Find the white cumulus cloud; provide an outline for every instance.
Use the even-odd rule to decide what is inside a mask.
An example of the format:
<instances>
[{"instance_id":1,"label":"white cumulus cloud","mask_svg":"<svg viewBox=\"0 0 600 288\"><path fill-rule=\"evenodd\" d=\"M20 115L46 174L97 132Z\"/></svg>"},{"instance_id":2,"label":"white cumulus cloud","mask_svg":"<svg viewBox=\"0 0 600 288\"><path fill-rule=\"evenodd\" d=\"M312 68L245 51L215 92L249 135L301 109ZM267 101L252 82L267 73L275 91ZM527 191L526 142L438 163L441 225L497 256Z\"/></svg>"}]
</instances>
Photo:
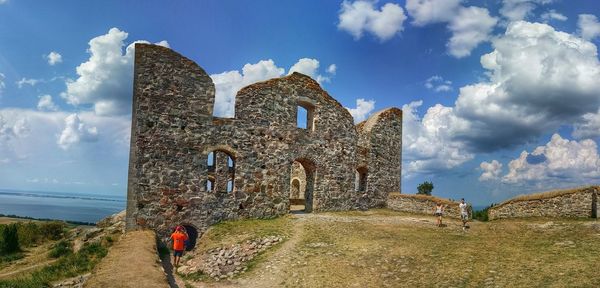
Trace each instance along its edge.
<instances>
[{"instance_id":1,"label":"white cumulus cloud","mask_svg":"<svg viewBox=\"0 0 600 288\"><path fill-rule=\"evenodd\" d=\"M298 72L309 76L314 79L321 84L325 82L330 82L331 79L329 77L319 74L319 68L320 64L318 60L309 58L301 58L289 69L288 75L294 72ZM326 71L330 74L335 74L336 68L335 64L331 64Z\"/></svg>"},{"instance_id":2,"label":"white cumulus cloud","mask_svg":"<svg viewBox=\"0 0 600 288\"><path fill-rule=\"evenodd\" d=\"M565 21L569 18L553 9L552 9L546 12L541 15L541 19L545 22L549 22L551 20Z\"/></svg>"},{"instance_id":3,"label":"white cumulus cloud","mask_svg":"<svg viewBox=\"0 0 600 288\"><path fill-rule=\"evenodd\" d=\"M87 104L93 104L95 112L99 115L121 115L129 113L131 106L132 90L134 43L149 43L145 41L134 41L123 52L124 41L128 37L127 33L116 28L111 28L108 33L94 38L89 41L89 48L90 58L75 69L79 77L75 80L66 81L67 89L61 96L66 99L67 103L74 105ZM156 44L168 47L167 41L162 41Z\"/></svg>"},{"instance_id":4,"label":"white cumulus cloud","mask_svg":"<svg viewBox=\"0 0 600 288\"><path fill-rule=\"evenodd\" d=\"M600 23L595 15L587 14L581 14L578 19L578 23L577 23L580 35L585 39L592 40L600 35Z\"/></svg>"},{"instance_id":5,"label":"white cumulus cloud","mask_svg":"<svg viewBox=\"0 0 600 288\"><path fill-rule=\"evenodd\" d=\"M600 135L600 109L595 113L587 113L582 116L582 121L575 124L573 129L572 136L578 139L590 138L599 137Z\"/></svg>"},{"instance_id":6,"label":"white cumulus cloud","mask_svg":"<svg viewBox=\"0 0 600 288\"><path fill-rule=\"evenodd\" d=\"M423 26L436 23L447 23L447 28L451 31L452 35L446 45L449 54L457 58L465 57L470 55L472 50L482 43L491 39L491 34L498 21L495 17L491 16L488 9L474 6L463 7L460 0L407 0L406 4L406 8L409 14L413 19L412 24L416 26Z\"/></svg>"},{"instance_id":7,"label":"white cumulus cloud","mask_svg":"<svg viewBox=\"0 0 600 288\"><path fill-rule=\"evenodd\" d=\"M52 96L47 94L39 97L39 100L37 105L37 109L39 110L52 111L56 111L58 110L58 106L53 102L52 97Z\"/></svg>"},{"instance_id":8,"label":"white cumulus cloud","mask_svg":"<svg viewBox=\"0 0 600 288\"><path fill-rule=\"evenodd\" d=\"M235 70L210 75L215 85L216 92L215 95L215 104L213 114L220 117L234 117L235 111L235 97L238 91L244 87L257 82L280 77L285 75L285 69L277 66L273 60L262 60L253 64L248 63L244 65L241 71ZM330 78L319 73L320 62L316 59L308 58L302 58L290 67L288 75L297 72L307 75L314 79L319 83L330 82ZM327 68L329 74L335 73L336 67L334 63Z\"/></svg>"},{"instance_id":9,"label":"white cumulus cloud","mask_svg":"<svg viewBox=\"0 0 600 288\"><path fill-rule=\"evenodd\" d=\"M395 35L404 30L403 24L406 19L404 11L399 5L392 3L386 3L379 10L374 7L375 3L370 1L363 1L359 0L354 2L343 1L339 16L338 29L343 30L353 35L355 39L360 39L365 32L369 32L382 41L390 40Z\"/></svg>"},{"instance_id":10,"label":"white cumulus cloud","mask_svg":"<svg viewBox=\"0 0 600 288\"><path fill-rule=\"evenodd\" d=\"M327 73L332 74L330 75L335 75L337 70L337 68L336 64L333 64L329 65L327 69Z\"/></svg>"},{"instance_id":11,"label":"white cumulus cloud","mask_svg":"<svg viewBox=\"0 0 600 288\"><path fill-rule=\"evenodd\" d=\"M595 44L570 34L557 31L545 24L518 21L510 24L505 34L492 41L494 51L481 57L482 66L488 70L489 81L468 85L460 89L460 94L455 104L455 115L468 121L469 125L463 130L454 131L457 139L467 142L478 150L492 151L524 143L542 135L556 130L559 126L579 121L584 114L597 112L600 101L597 91L600 91L600 65Z\"/></svg>"},{"instance_id":12,"label":"white cumulus cloud","mask_svg":"<svg viewBox=\"0 0 600 288\"><path fill-rule=\"evenodd\" d=\"M502 172L502 164L496 160L492 160L491 162L485 162L485 161L480 164L480 168L483 172L481 176L479 177L479 181L488 181L500 179L499 178Z\"/></svg>"},{"instance_id":13,"label":"white cumulus cloud","mask_svg":"<svg viewBox=\"0 0 600 288\"><path fill-rule=\"evenodd\" d=\"M422 105L422 101L415 101L402 107L403 113L403 160L409 163L403 166L403 176L410 177L416 174L428 174L450 169L458 166L469 160L473 159L474 155L467 150L463 142L452 140L452 129L460 128L464 123L458 118L454 116L452 108L443 106L439 104L429 108L422 120L417 113L417 108Z\"/></svg>"},{"instance_id":14,"label":"white cumulus cloud","mask_svg":"<svg viewBox=\"0 0 600 288\"><path fill-rule=\"evenodd\" d=\"M241 72L236 70L210 75L215 85L216 92L214 110L213 114L216 116L225 117L234 117L235 99L236 94L241 88L256 82L263 81L268 79L280 77L284 74L285 70L282 68L277 67L273 60L269 59L270 60L262 60L254 64L245 64L243 67Z\"/></svg>"},{"instance_id":15,"label":"white cumulus cloud","mask_svg":"<svg viewBox=\"0 0 600 288\"><path fill-rule=\"evenodd\" d=\"M370 113L374 110L375 106L375 101L373 100L366 100L362 98L360 98L356 100L356 108L346 108L350 113L353 117L355 123L358 123L366 119Z\"/></svg>"},{"instance_id":16,"label":"white cumulus cloud","mask_svg":"<svg viewBox=\"0 0 600 288\"><path fill-rule=\"evenodd\" d=\"M81 142L94 142L98 140L98 132L96 127L90 127L81 121L81 120L77 114L71 114L64 119L65 123L65 127L61 133L58 139L57 143L62 149L67 150L71 147Z\"/></svg>"},{"instance_id":17,"label":"white cumulus cloud","mask_svg":"<svg viewBox=\"0 0 600 288\"><path fill-rule=\"evenodd\" d=\"M502 0L502 6L500 9L499 13L510 21L514 21L523 20L527 18L538 5L543 5L552 3L555 0Z\"/></svg>"},{"instance_id":18,"label":"white cumulus cloud","mask_svg":"<svg viewBox=\"0 0 600 288\"><path fill-rule=\"evenodd\" d=\"M62 62L62 55L57 52L53 51L46 56L49 65L53 66L54 65Z\"/></svg>"},{"instance_id":19,"label":"white cumulus cloud","mask_svg":"<svg viewBox=\"0 0 600 288\"><path fill-rule=\"evenodd\" d=\"M408 13L413 19L412 24L416 26L424 26L428 24L444 22L448 22L456 16L457 11L461 6L461 0L406 0L406 9Z\"/></svg>"},{"instance_id":20,"label":"white cumulus cloud","mask_svg":"<svg viewBox=\"0 0 600 288\"><path fill-rule=\"evenodd\" d=\"M490 34L498 20L494 17L490 16L488 9L472 6L471 7L461 8L456 15L450 22L448 26L449 30L452 32L452 36L447 44L448 52L453 56L457 58L465 57L470 55L472 50L481 43L490 39Z\"/></svg>"},{"instance_id":21,"label":"white cumulus cloud","mask_svg":"<svg viewBox=\"0 0 600 288\"><path fill-rule=\"evenodd\" d=\"M506 175L502 177L502 181L508 183L538 183L544 181L548 183L569 181L574 182L583 182L600 179L600 158L598 154L596 142L590 139L579 141L563 139L560 135L554 134L549 142L545 145L536 147L531 153L524 151L520 154L519 158L510 161L508 165L509 171Z\"/></svg>"},{"instance_id":22,"label":"white cumulus cloud","mask_svg":"<svg viewBox=\"0 0 600 288\"><path fill-rule=\"evenodd\" d=\"M438 75L434 75L426 80L424 86L428 89L432 90L436 92L447 92L453 90L452 85L452 81L446 80L442 77Z\"/></svg>"}]
</instances>

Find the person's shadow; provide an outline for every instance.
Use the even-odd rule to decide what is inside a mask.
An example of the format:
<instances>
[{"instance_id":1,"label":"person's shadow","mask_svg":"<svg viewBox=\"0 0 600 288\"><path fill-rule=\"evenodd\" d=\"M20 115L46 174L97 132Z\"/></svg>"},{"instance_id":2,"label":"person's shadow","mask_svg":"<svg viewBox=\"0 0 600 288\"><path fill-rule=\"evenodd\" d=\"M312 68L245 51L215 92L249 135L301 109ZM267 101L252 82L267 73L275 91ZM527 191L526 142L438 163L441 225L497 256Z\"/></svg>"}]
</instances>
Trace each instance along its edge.
<instances>
[{"instance_id":1,"label":"person's shadow","mask_svg":"<svg viewBox=\"0 0 600 288\"><path fill-rule=\"evenodd\" d=\"M171 262L171 257L169 249L162 243L159 241L157 241L157 247L159 252L159 256L161 260L161 264L166 274L169 285L170 288L179 288L178 284L176 282L174 275L174 268Z\"/></svg>"}]
</instances>

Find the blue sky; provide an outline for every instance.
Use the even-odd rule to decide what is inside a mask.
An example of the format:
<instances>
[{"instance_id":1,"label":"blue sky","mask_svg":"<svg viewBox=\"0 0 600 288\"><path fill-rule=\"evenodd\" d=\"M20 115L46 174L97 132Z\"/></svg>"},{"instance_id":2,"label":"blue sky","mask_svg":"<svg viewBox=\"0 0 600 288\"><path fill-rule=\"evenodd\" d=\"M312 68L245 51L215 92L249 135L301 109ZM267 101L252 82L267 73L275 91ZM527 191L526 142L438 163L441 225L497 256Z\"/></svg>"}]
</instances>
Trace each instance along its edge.
<instances>
[{"instance_id":1,"label":"blue sky","mask_svg":"<svg viewBox=\"0 0 600 288\"><path fill-rule=\"evenodd\" d=\"M347 107L358 122L377 110L393 106L404 109L402 192L414 193L418 184L426 180L434 182L434 195L456 199L463 197L477 205L484 205L524 193L597 183L600 178L600 159L597 146L600 133L600 63L597 52L600 29L600 3L583 0L516 0L472 1L448 0L352 1L48 1L0 0L0 188L81 193L126 194L129 141L133 41L144 41L167 46L194 60L210 74L217 87L217 116L232 115L235 92L244 85L298 71L317 79L325 90Z\"/></svg>"}]
</instances>

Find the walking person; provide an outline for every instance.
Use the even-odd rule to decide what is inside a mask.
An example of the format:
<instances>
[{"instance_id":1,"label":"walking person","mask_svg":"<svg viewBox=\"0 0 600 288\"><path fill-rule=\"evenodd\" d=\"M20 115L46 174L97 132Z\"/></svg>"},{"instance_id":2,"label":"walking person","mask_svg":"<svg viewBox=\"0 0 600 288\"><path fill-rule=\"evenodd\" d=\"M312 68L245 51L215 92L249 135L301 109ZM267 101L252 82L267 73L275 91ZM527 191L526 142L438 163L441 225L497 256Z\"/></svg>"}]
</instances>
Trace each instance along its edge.
<instances>
[{"instance_id":1,"label":"walking person","mask_svg":"<svg viewBox=\"0 0 600 288\"><path fill-rule=\"evenodd\" d=\"M437 203L436 205L434 214L437 218L437 225L438 227L442 227L442 218L444 210L444 206L440 203Z\"/></svg>"},{"instance_id":2,"label":"walking person","mask_svg":"<svg viewBox=\"0 0 600 288\"><path fill-rule=\"evenodd\" d=\"M177 226L174 233L171 234L170 239L172 239L173 243L173 250L174 250L173 254L174 258L173 259L174 265L175 267L179 266L180 259L183 254L183 252L185 248L185 241L186 243L188 237L187 236L184 232L184 228L181 226Z\"/></svg>"},{"instance_id":3,"label":"walking person","mask_svg":"<svg viewBox=\"0 0 600 288\"><path fill-rule=\"evenodd\" d=\"M466 224L468 221L469 217L468 210L468 206L465 202L464 197L463 199L462 197L461 202L459 205L461 218L463 225L462 224L463 231L467 231L466 230L468 226Z\"/></svg>"}]
</instances>

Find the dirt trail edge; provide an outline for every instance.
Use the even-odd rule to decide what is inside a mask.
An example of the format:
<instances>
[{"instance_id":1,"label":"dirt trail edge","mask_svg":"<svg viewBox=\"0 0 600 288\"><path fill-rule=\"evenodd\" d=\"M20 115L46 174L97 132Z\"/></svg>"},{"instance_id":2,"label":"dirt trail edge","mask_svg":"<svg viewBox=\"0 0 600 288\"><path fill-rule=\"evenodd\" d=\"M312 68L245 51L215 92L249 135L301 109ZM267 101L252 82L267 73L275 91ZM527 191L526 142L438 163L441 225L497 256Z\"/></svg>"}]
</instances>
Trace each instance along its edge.
<instances>
[{"instance_id":1,"label":"dirt trail edge","mask_svg":"<svg viewBox=\"0 0 600 288\"><path fill-rule=\"evenodd\" d=\"M162 287L160 288L169 287L165 274L161 269L156 250L156 237L153 231L132 231L126 233L110 250L108 254L98 265L84 286L92 288L117 287L143 287L147 288Z\"/></svg>"}]
</instances>

